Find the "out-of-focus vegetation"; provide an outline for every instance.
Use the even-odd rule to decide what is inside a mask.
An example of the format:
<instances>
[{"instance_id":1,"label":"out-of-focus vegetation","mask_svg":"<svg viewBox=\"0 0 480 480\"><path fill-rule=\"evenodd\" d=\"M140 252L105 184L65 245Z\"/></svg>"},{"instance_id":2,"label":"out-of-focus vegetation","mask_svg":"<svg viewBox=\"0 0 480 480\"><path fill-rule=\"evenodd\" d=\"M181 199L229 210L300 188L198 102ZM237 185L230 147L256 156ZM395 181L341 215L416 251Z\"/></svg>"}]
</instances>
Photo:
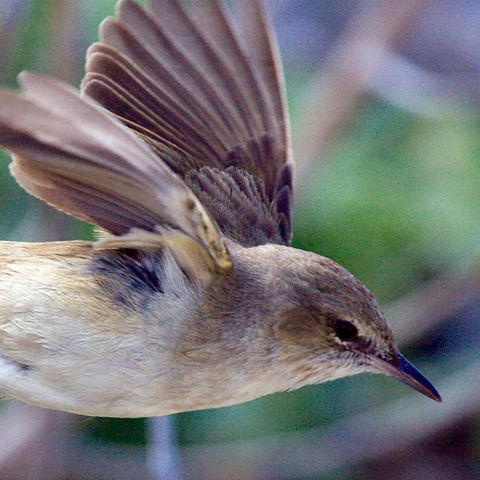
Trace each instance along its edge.
<instances>
[{"instance_id":1,"label":"out-of-focus vegetation","mask_svg":"<svg viewBox=\"0 0 480 480\"><path fill-rule=\"evenodd\" d=\"M468 382L468 366L480 358L480 286L476 281L480 263L480 81L480 37L471 34L474 15L464 5L446 0L431 3L411 2L415 7L392 38L384 38L385 61L361 87L354 101L327 136L297 179L294 245L330 257L348 268L369 287L385 307L405 300L393 320L400 330L403 314L416 317L408 308L420 308L432 299L427 286L441 278L444 291L433 292L448 299L450 277L470 275L451 303L465 298L461 308L451 312L431 307L432 324L419 336L408 341L404 351L441 390L458 380L457 396L447 393L444 405L437 405L391 379L364 375L268 397L241 406L176 415L176 426L186 478L291 478L361 479L478 478L475 463L480 457L479 393L478 378ZM24 69L54 74L78 85L81 79L86 48L96 39L96 25L114 10L115 0L0 0L0 81L13 88L15 75ZM340 44L377 10L360 11L369 2L311 1L269 2L285 61L297 163L308 159L299 126L308 115L308 128L316 132L315 102L327 91L316 86L323 81L322 70L330 68ZM109 475L109 459L134 463L131 449L110 451L107 443L145 445L149 439L143 420L75 419L71 431L83 447L90 444L99 456L82 457L70 444L68 458L86 458L82 470L68 470L69 460L59 477L77 478L79 471L91 478L135 478ZM7 171L8 155L2 155L0 229L1 239L41 240L45 222L54 222L62 238L91 238L91 228L51 213L17 187ZM364 422L368 427L344 446L341 433L362 424L362 416L379 407L378 422ZM394 52L405 58L405 70L385 71ZM395 443L396 430L386 432L386 417L391 419L403 441ZM377 23L399 13L385 8ZM295 448L290 464L299 466L289 472L289 441ZM317 108L335 108L326 96ZM29 456L19 452L17 462L25 464ZM407 427L418 414L419 422L411 431ZM394 80L404 79L400 93ZM460 399L474 399L466 407ZM448 28L455 13L455 28ZM322 439L314 451L307 449ZM318 127L325 121L319 114Z\"/></svg>"},{"instance_id":2,"label":"out-of-focus vegetation","mask_svg":"<svg viewBox=\"0 0 480 480\"><path fill-rule=\"evenodd\" d=\"M383 304L393 300L443 271L463 265L479 253L480 211L480 119L460 111L458 117L445 120L429 119L406 112L373 98L368 98L356 107L347 130L322 160L313 166L305 182L296 211L296 242L299 247L315 251L336 259L365 281Z\"/></svg>"}]
</instances>

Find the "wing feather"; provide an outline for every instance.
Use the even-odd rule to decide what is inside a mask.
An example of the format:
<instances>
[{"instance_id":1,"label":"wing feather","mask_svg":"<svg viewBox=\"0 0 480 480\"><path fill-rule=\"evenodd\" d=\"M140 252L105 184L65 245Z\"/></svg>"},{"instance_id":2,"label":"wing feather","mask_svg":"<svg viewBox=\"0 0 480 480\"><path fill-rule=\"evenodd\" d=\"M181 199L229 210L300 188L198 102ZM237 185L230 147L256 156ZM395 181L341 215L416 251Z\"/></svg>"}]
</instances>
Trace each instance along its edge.
<instances>
[{"instance_id":1,"label":"wing feather","mask_svg":"<svg viewBox=\"0 0 480 480\"><path fill-rule=\"evenodd\" d=\"M204 195L202 201L223 232L229 231L229 237L237 222L236 239L249 246L268 241L289 244L291 237L291 213L293 170L282 69L272 31L260 0L244 0L240 3L238 18L234 18L221 0L193 0L187 4L178 0L151 0L151 10L145 10L131 0L120 0L117 7L117 18L104 20L100 29L100 42L90 48L87 57L87 73L82 85L83 92L96 100L142 137L152 148L161 153L167 146L172 154L165 161L181 178L188 179L191 187L202 178L202 186L213 192L216 186L204 187L209 181L232 187L226 176L230 175L236 185L229 193L256 197L260 191L263 205L256 214L263 217L249 227L242 222L242 209L230 210L228 225L224 223L225 214L219 215L218 202L209 201L210 195ZM259 234L254 229L268 224L267 229ZM203 173L194 176L192 170Z\"/></svg>"},{"instance_id":2,"label":"wing feather","mask_svg":"<svg viewBox=\"0 0 480 480\"><path fill-rule=\"evenodd\" d=\"M184 248L189 245L198 254L199 248L204 250L203 268L229 269L230 261L221 233L200 202L184 182L165 164L160 155L107 112L103 110L91 100L82 97L71 87L48 78L23 72L20 77L20 83L23 88L22 95L0 89L0 144L15 155L11 170L16 179L26 190L67 213L97 225L115 235L127 238L120 248L142 248L142 232L150 232L147 245L152 246L152 238L157 238L158 247ZM118 237L110 246L116 247L119 243ZM109 246L108 239L101 244L105 248ZM190 240L180 241L180 234ZM179 232L175 236L167 232ZM162 152L167 157L168 149Z\"/></svg>"}]
</instances>

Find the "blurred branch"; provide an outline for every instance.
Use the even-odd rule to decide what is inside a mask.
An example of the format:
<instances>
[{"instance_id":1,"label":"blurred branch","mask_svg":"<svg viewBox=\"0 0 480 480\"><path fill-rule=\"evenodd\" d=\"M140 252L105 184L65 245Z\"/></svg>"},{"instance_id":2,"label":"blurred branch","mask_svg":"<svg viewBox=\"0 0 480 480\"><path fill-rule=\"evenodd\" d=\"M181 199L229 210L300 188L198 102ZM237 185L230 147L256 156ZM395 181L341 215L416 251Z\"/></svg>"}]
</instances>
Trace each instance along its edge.
<instances>
[{"instance_id":1,"label":"blurred branch","mask_svg":"<svg viewBox=\"0 0 480 480\"><path fill-rule=\"evenodd\" d=\"M431 331L447 318L452 316L466 306L480 302L480 265L472 261L473 265L468 271L449 273L445 273L438 278L427 283L389 307L386 311L387 316L394 325L395 334L400 344L406 344L413 343L423 336L427 331Z\"/></svg>"},{"instance_id":2,"label":"blurred branch","mask_svg":"<svg viewBox=\"0 0 480 480\"><path fill-rule=\"evenodd\" d=\"M353 17L337 46L333 51L325 66L318 75L311 79L310 86L304 94L305 102L299 110L303 112L294 134L294 150L298 159L297 172L297 181L300 186L302 178L310 169L310 163L316 160L327 144L335 135L339 127L354 107L359 97L368 86L369 80L382 64L386 51L400 33L404 33L404 29L413 23L412 19L425 4L425 0L408 0L401 2L389 1L362 2L357 12Z\"/></svg>"},{"instance_id":3,"label":"blurred branch","mask_svg":"<svg viewBox=\"0 0 480 480\"><path fill-rule=\"evenodd\" d=\"M459 112L464 117L478 113L480 106L480 98L478 88L480 81L480 71L467 72L441 73L430 71L389 49L385 54L381 67L377 70L376 74L371 76L368 82L369 89L388 102L412 113L438 120L448 120L459 116Z\"/></svg>"},{"instance_id":4,"label":"blurred branch","mask_svg":"<svg viewBox=\"0 0 480 480\"><path fill-rule=\"evenodd\" d=\"M148 464L156 480L181 480L179 461L175 424L175 417L171 415L148 419L149 434L148 443Z\"/></svg>"}]
</instances>

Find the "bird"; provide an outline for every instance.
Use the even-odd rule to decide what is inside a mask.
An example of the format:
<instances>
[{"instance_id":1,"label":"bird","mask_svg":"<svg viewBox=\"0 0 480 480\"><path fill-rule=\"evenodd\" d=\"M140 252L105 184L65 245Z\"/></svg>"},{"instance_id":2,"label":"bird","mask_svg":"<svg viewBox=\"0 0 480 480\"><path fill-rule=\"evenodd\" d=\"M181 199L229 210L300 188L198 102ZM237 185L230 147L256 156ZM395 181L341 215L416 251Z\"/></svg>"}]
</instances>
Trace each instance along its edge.
<instances>
[{"instance_id":1,"label":"bird","mask_svg":"<svg viewBox=\"0 0 480 480\"><path fill-rule=\"evenodd\" d=\"M232 9L220 0L151 0L147 8L131 0L118 1L115 16L104 19L99 28L99 40L87 50L86 73L79 89L47 76L23 71L18 77L20 91L0 88L0 146L13 156L9 169L21 188L58 209L97 227L99 234L95 241L0 242L0 395L37 406L92 416L119 417L146 417L239 404L259 397L366 372L390 375L437 402L442 400L434 386L400 353L390 326L376 299L360 281L332 259L291 247L294 168L281 59L271 24L261 0L237 1Z\"/></svg>"}]
</instances>

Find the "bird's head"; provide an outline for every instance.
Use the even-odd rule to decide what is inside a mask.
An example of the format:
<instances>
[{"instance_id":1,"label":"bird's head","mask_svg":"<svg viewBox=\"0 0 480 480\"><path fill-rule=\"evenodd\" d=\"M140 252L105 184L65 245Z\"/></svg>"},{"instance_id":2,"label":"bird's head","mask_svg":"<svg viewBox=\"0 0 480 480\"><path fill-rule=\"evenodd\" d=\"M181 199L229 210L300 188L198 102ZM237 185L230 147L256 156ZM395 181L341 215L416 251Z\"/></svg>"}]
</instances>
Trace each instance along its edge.
<instances>
[{"instance_id":1,"label":"bird's head","mask_svg":"<svg viewBox=\"0 0 480 480\"><path fill-rule=\"evenodd\" d=\"M292 378L303 384L311 384L364 372L381 373L392 376L436 401L441 401L441 397L431 383L409 362L400 354L391 329L377 301L364 285L345 269L327 258L306 252L289 249L290 260L282 264L282 283L288 284L288 308L283 309L274 328L280 354L288 358L292 366Z\"/></svg>"}]
</instances>

